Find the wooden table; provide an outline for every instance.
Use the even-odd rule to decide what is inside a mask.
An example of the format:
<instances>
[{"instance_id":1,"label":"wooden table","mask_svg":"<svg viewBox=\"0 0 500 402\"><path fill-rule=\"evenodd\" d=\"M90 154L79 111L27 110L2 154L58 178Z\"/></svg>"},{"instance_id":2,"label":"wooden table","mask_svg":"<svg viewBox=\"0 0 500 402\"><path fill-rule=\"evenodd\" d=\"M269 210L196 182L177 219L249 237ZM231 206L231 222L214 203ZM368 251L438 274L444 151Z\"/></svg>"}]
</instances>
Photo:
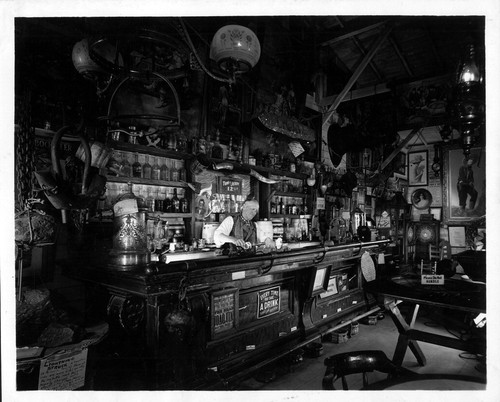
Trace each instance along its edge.
<instances>
[{"instance_id":1,"label":"wooden table","mask_svg":"<svg viewBox=\"0 0 500 402\"><path fill-rule=\"evenodd\" d=\"M421 366L426 365L426 359L417 341L434 344L478 354L486 354L486 340L479 342L472 342L415 329L414 327L420 304L449 310L466 312L474 314L486 313L486 286L482 284L451 279L446 279L444 285L420 285L420 276L401 276L399 277L376 280L365 283L364 288L367 292L374 294L389 313L398 330L399 334L393 358L393 362L398 365L402 365L407 349L410 349ZM404 318L398 306L402 302L413 306L413 315L409 322Z\"/></svg>"}]
</instances>

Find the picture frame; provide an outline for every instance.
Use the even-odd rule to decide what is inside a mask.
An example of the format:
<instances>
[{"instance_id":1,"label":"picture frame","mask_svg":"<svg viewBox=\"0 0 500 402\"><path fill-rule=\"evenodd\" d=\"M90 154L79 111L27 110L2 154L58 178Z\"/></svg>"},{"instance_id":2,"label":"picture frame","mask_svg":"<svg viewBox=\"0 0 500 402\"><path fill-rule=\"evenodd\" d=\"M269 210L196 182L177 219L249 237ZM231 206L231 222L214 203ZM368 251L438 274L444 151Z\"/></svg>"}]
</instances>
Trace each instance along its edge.
<instances>
[{"instance_id":1,"label":"picture frame","mask_svg":"<svg viewBox=\"0 0 500 402\"><path fill-rule=\"evenodd\" d=\"M440 207L431 207L430 210L430 214L432 214L434 219L434 220L441 221L442 219L442 208Z\"/></svg>"},{"instance_id":2,"label":"picture frame","mask_svg":"<svg viewBox=\"0 0 500 402\"><path fill-rule=\"evenodd\" d=\"M428 186L428 153L427 149L422 151L414 152L408 152L408 178L409 186Z\"/></svg>"},{"instance_id":3,"label":"picture frame","mask_svg":"<svg viewBox=\"0 0 500 402\"><path fill-rule=\"evenodd\" d=\"M405 179L405 181L408 177L408 173L407 154L406 152L399 152L394 159L394 172L393 174L395 178Z\"/></svg>"},{"instance_id":4,"label":"picture frame","mask_svg":"<svg viewBox=\"0 0 500 402\"><path fill-rule=\"evenodd\" d=\"M223 335L236 331L239 324L239 288L229 288L210 293L211 327L211 338L214 339L218 338Z\"/></svg>"},{"instance_id":5,"label":"picture frame","mask_svg":"<svg viewBox=\"0 0 500 402\"><path fill-rule=\"evenodd\" d=\"M470 225L475 221L486 216L486 171L485 167L486 155L486 148L476 147L471 148L470 152L470 156L474 162L471 166L473 182L473 187L476 193L472 192L470 187L461 185L462 192L459 196L459 179L463 172L465 166L463 150L461 146L451 146L444 149L443 156L443 180L442 187L443 223L453 225ZM471 196L475 194L474 198Z\"/></svg>"},{"instance_id":6,"label":"picture frame","mask_svg":"<svg viewBox=\"0 0 500 402\"><path fill-rule=\"evenodd\" d=\"M317 267L312 268L313 272L311 274L311 279L309 289L309 298L320 294L327 290L330 277L330 273L332 268L331 264L327 266Z\"/></svg>"}]
</instances>

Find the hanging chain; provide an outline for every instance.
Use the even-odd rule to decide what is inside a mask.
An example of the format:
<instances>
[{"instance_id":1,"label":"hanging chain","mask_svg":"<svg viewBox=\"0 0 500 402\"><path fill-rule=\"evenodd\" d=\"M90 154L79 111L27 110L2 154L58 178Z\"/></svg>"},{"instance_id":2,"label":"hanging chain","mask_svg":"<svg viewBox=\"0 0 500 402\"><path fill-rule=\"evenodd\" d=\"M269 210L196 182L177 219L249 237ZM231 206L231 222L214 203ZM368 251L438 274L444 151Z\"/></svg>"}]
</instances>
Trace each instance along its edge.
<instances>
[{"instance_id":1,"label":"hanging chain","mask_svg":"<svg viewBox=\"0 0 500 402\"><path fill-rule=\"evenodd\" d=\"M15 171L16 178L15 201L15 206L17 211L25 210L27 201L33 197L33 189L35 185L34 171L35 165L35 158L34 145L35 141L34 129L31 123L31 113L32 109L31 104L31 92L26 90L18 102L17 106L19 131L15 137Z\"/></svg>"}]
</instances>

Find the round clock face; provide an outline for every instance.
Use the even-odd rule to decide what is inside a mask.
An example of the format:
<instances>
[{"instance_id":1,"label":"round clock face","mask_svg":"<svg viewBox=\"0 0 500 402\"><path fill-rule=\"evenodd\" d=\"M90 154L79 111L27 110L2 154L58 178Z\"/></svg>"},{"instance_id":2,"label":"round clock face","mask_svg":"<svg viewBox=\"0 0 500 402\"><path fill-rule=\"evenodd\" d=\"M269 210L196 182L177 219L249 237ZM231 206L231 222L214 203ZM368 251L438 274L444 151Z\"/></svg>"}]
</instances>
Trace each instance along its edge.
<instances>
[{"instance_id":1,"label":"round clock face","mask_svg":"<svg viewBox=\"0 0 500 402\"><path fill-rule=\"evenodd\" d=\"M434 164L433 162L432 168L434 172L439 172L441 167L439 162L435 162Z\"/></svg>"},{"instance_id":2,"label":"round clock face","mask_svg":"<svg viewBox=\"0 0 500 402\"><path fill-rule=\"evenodd\" d=\"M421 242L426 243L432 242L434 239L434 232L432 228L432 227L426 225L419 227L418 233L418 237Z\"/></svg>"},{"instance_id":3,"label":"round clock face","mask_svg":"<svg viewBox=\"0 0 500 402\"><path fill-rule=\"evenodd\" d=\"M407 230L407 241L408 243L412 243L414 240L414 231L413 226L409 226Z\"/></svg>"}]
</instances>

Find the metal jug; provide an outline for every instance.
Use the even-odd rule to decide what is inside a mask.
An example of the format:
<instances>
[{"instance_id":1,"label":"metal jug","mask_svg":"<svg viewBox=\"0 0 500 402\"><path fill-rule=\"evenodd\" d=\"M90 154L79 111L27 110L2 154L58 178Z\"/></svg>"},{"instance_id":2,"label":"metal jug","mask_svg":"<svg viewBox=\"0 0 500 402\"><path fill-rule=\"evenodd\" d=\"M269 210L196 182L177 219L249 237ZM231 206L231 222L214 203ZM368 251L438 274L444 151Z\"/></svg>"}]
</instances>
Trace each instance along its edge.
<instances>
[{"instance_id":1,"label":"metal jug","mask_svg":"<svg viewBox=\"0 0 500 402\"><path fill-rule=\"evenodd\" d=\"M132 190L132 183L128 183L129 187L129 192L124 194L118 198L113 207L114 214L113 231L113 246L109 256L109 265L114 268L125 270L130 269L136 266L147 265L150 261L150 252L147 246L146 213L139 210L136 198Z\"/></svg>"}]
</instances>

